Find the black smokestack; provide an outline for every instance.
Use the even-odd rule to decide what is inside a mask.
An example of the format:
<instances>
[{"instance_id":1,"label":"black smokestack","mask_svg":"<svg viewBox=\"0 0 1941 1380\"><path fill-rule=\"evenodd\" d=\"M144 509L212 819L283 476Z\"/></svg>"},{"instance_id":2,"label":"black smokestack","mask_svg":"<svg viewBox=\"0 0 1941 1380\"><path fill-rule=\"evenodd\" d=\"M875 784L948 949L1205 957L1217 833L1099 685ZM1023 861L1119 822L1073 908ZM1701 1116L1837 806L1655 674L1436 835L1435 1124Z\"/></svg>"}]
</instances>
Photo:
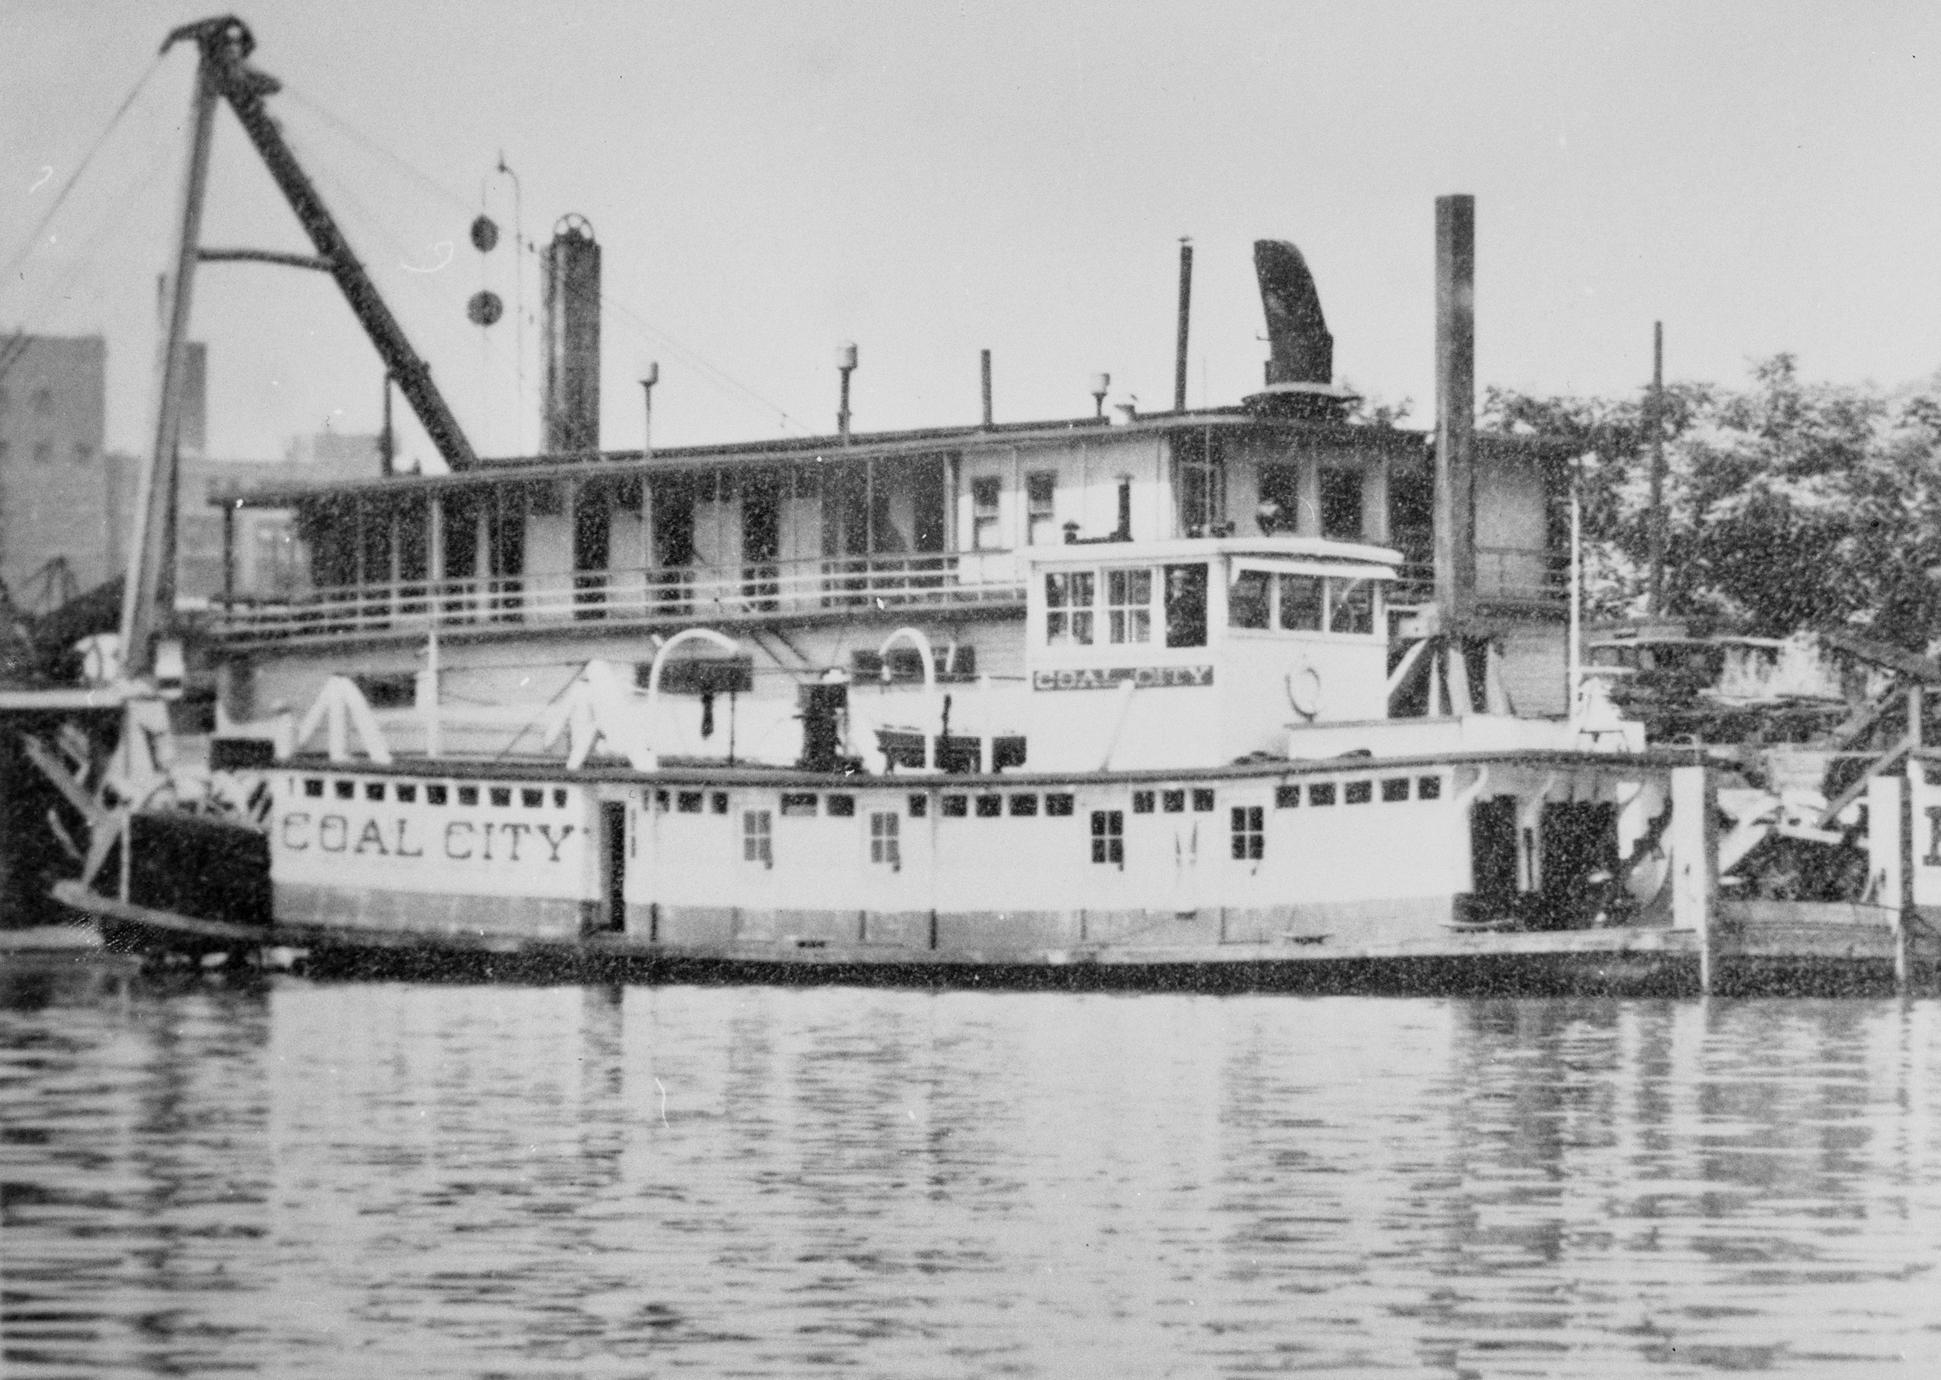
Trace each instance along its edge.
<instances>
[{"instance_id":1,"label":"black smokestack","mask_svg":"<svg viewBox=\"0 0 1941 1380\"><path fill-rule=\"evenodd\" d=\"M589 453L599 449L600 295L600 250L589 223L575 214L562 218L543 256L544 287L545 395L543 406L543 447L546 454Z\"/></svg>"},{"instance_id":2,"label":"black smokestack","mask_svg":"<svg viewBox=\"0 0 1941 1380\"><path fill-rule=\"evenodd\" d=\"M1266 385L1293 383L1331 384L1333 340L1327 328L1313 278L1297 246L1285 241L1261 240L1254 244L1254 260L1263 302L1271 353L1265 367Z\"/></svg>"}]
</instances>

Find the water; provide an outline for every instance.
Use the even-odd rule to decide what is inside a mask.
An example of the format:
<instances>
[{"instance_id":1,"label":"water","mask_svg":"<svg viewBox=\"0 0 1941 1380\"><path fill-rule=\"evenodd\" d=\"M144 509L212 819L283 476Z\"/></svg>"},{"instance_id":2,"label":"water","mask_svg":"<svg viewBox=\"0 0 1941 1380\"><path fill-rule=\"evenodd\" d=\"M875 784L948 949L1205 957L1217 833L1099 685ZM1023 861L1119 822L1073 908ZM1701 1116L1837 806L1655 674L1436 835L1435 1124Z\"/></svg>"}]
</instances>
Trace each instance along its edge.
<instances>
[{"instance_id":1,"label":"water","mask_svg":"<svg viewBox=\"0 0 1941 1380\"><path fill-rule=\"evenodd\" d=\"M46 977L0 968L0 1324L6 1377L254 1373L290 1376L704 1375L708 1376L1583 1375L1929 1375L1941 1359L1941 1006L1933 1002L1615 1002L366 985L165 986L99 969Z\"/></svg>"}]
</instances>

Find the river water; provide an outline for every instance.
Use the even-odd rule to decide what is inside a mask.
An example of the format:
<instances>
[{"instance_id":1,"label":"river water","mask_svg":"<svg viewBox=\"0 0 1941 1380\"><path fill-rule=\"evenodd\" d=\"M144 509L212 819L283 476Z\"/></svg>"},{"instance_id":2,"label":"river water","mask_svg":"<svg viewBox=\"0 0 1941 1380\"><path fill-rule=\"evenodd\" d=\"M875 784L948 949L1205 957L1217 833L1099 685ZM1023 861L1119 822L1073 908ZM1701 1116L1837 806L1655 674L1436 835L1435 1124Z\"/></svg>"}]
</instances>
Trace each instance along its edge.
<instances>
[{"instance_id":1,"label":"river water","mask_svg":"<svg viewBox=\"0 0 1941 1380\"><path fill-rule=\"evenodd\" d=\"M1332 1375L1933 1375L1941 1368L1941 1006L1932 1001L1611 1001L1151 996L814 989L164 983L103 966L44 970L0 967L0 1371L11 1377L248 1374L287 1376L1230 1376L1304 1371Z\"/></svg>"}]
</instances>

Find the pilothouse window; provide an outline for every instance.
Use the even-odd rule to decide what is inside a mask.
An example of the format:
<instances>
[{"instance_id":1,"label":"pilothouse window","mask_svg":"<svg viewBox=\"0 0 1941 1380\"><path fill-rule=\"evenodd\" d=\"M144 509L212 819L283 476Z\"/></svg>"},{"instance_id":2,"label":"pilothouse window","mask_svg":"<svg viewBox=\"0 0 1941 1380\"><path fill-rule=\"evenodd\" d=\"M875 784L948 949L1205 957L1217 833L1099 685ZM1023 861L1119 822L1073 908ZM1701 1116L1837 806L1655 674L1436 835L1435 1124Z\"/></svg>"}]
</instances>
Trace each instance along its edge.
<instances>
[{"instance_id":1,"label":"pilothouse window","mask_svg":"<svg viewBox=\"0 0 1941 1380\"><path fill-rule=\"evenodd\" d=\"M1050 572L1046 576L1047 639L1048 645L1092 645L1094 641L1094 599L1095 577L1092 571Z\"/></svg>"}]
</instances>

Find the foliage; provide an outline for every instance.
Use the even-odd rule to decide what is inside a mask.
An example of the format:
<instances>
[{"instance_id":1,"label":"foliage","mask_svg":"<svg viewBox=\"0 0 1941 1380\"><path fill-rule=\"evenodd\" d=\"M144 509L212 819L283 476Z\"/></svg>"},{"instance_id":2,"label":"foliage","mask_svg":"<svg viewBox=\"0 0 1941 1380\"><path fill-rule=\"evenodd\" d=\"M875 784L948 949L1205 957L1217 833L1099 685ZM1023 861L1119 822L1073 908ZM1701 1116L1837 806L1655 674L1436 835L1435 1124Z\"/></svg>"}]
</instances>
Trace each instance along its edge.
<instances>
[{"instance_id":1,"label":"foliage","mask_svg":"<svg viewBox=\"0 0 1941 1380\"><path fill-rule=\"evenodd\" d=\"M1800 379L1793 356L1781 354L1755 364L1749 384L1740 390L1686 382L1665 387L1660 428L1665 459L1666 612L1715 618L1753 634L1782 635L1801 628L1853 627L1909 647L1924 648L1941 633L1941 415L1941 378L1890 397L1874 387L1808 383ZM1576 452L1585 537L1585 581L1591 611L1608 617L1643 613L1649 577L1651 438L1649 399L1538 397L1492 388L1487 392L1482 421L1491 429L1563 438Z\"/></svg>"}]
</instances>

